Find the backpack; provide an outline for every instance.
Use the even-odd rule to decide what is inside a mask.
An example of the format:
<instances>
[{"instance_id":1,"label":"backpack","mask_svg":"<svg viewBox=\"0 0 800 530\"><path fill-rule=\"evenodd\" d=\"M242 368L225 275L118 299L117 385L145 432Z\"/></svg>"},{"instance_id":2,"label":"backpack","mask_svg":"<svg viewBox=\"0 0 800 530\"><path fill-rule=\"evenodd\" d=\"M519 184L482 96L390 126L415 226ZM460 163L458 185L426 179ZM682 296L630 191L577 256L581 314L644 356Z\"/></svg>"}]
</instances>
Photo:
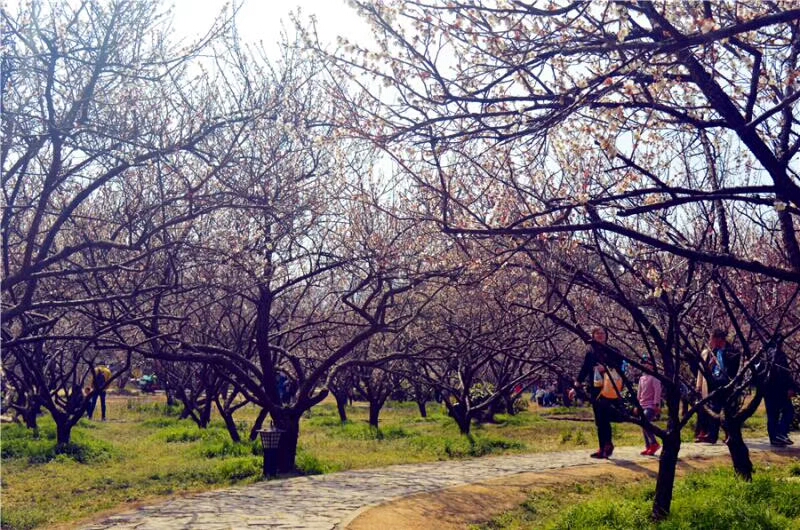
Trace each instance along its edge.
<instances>
[{"instance_id":1,"label":"backpack","mask_svg":"<svg viewBox=\"0 0 800 530\"><path fill-rule=\"evenodd\" d=\"M617 370L609 367L603 375L603 387L599 395L607 399L616 399L620 397L623 389L623 381L621 376Z\"/></svg>"},{"instance_id":2,"label":"backpack","mask_svg":"<svg viewBox=\"0 0 800 530\"><path fill-rule=\"evenodd\" d=\"M725 364L724 356L725 350L723 349L718 349L711 353L714 357L715 363L711 370L711 379L718 384L725 385L729 380L727 370Z\"/></svg>"}]
</instances>

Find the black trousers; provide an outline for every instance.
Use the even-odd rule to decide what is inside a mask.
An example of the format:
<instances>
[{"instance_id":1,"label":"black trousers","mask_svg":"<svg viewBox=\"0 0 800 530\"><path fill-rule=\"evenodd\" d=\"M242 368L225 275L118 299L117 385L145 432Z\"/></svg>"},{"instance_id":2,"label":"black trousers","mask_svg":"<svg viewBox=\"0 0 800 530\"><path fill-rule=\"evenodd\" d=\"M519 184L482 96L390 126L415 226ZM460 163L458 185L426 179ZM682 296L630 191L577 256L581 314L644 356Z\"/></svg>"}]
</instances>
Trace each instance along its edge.
<instances>
[{"instance_id":1,"label":"black trousers","mask_svg":"<svg viewBox=\"0 0 800 530\"><path fill-rule=\"evenodd\" d=\"M611 423L616 416L613 406L614 400L609 400L599 396L592 404L598 436L599 446L601 450L608 445L612 444L612 432Z\"/></svg>"},{"instance_id":2,"label":"black trousers","mask_svg":"<svg viewBox=\"0 0 800 530\"><path fill-rule=\"evenodd\" d=\"M765 393L764 398L767 416L767 426L770 439L783 436L788 436L790 429L794 413L793 407L787 391L781 392L769 392Z\"/></svg>"}]
</instances>

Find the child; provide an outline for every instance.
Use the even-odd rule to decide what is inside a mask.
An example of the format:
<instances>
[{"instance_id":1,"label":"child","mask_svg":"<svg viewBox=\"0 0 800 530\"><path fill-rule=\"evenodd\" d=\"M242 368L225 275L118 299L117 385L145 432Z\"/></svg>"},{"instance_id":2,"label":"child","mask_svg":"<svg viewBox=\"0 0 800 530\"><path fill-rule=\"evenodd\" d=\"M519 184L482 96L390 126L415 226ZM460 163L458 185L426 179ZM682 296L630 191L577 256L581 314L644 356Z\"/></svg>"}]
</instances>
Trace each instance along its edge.
<instances>
[{"instance_id":1,"label":"child","mask_svg":"<svg viewBox=\"0 0 800 530\"><path fill-rule=\"evenodd\" d=\"M660 413L660 408L662 389L660 381L652 375L643 372L640 378L638 388L637 398L643 410L644 417L649 421L653 421ZM641 452L642 455L653 456L660 449L660 445L657 441L656 436L646 428L643 428L643 433L646 446L645 450ZM654 367L652 361L648 358L643 358L642 363L645 368L652 371Z\"/></svg>"}]
</instances>

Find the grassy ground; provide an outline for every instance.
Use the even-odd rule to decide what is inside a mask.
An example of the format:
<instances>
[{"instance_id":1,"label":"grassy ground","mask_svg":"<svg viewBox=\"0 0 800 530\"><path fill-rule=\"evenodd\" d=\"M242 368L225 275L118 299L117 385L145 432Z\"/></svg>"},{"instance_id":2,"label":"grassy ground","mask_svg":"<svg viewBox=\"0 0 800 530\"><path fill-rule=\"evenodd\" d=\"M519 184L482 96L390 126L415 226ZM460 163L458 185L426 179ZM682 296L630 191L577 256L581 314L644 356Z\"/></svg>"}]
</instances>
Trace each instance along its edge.
<instances>
[{"instance_id":1,"label":"grassy ground","mask_svg":"<svg viewBox=\"0 0 800 530\"><path fill-rule=\"evenodd\" d=\"M26 529L74 521L167 495L205 490L260 480L262 458L258 441L233 444L220 421L208 428L200 431L191 421L180 421L167 413L163 404L150 398L116 396L109 399L109 422L82 420L73 432L73 453L53 458L55 427L48 418L41 418L39 437L16 425L4 425L2 431L2 511L0 523L4 529ZM377 432L366 424L367 407L357 404L349 409L350 422L341 426L333 403L323 403L302 420L297 464L303 473L323 473L341 470L499 454L566 450L578 448L595 449L595 429L592 421L558 420L558 416L588 416L588 410L543 409L527 411L515 416L499 415L497 423L474 427L473 442L460 435L454 421L437 405L430 406L428 418L421 419L414 404L389 403L381 414L381 427ZM641 445L641 431L634 425L614 425L616 445ZM236 415L245 436L258 411L248 407ZM758 416L751 421L750 434L763 434L764 419Z\"/></svg>"},{"instance_id":2,"label":"grassy ground","mask_svg":"<svg viewBox=\"0 0 800 530\"><path fill-rule=\"evenodd\" d=\"M609 476L570 483L557 484L533 494L519 508L496 517L488 524L471 527L476 530L514 530L545 529L549 530L616 529L638 528L643 530L712 529L740 530L770 529L779 530L800 529L800 462L785 466L757 466L753 483L747 483L735 478L730 465L691 473L676 482L671 514L665 521L655 524L650 519L655 482L647 475L619 480Z\"/></svg>"}]
</instances>

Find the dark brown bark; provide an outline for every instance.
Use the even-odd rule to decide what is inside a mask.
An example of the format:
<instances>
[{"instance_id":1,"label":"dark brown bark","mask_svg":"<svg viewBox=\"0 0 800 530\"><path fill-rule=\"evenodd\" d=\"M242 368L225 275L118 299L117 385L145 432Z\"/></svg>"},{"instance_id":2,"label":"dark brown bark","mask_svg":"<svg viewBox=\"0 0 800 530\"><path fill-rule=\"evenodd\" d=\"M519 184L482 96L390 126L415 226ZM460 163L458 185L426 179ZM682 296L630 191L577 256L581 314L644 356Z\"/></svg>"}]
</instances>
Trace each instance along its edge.
<instances>
[{"instance_id":1,"label":"dark brown bark","mask_svg":"<svg viewBox=\"0 0 800 530\"><path fill-rule=\"evenodd\" d=\"M231 438L233 442L237 443L241 441L241 438L238 432L238 429L234 420L233 415L226 410L217 399L217 403L216 401L218 411L223 420Z\"/></svg>"},{"instance_id":2,"label":"dark brown bark","mask_svg":"<svg viewBox=\"0 0 800 530\"><path fill-rule=\"evenodd\" d=\"M726 421L724 427L728 436L727 440L727 444L729 452L736 475L746 481L751 481L753 473L753 465L749 454L749 450L743 438L742 431L742 422L733 420L731 421Z\"/></svg>"},{"instance_id":3,"label":"dark brown bark","mask_svg":"<svg viewBox=\"0 0 800 530\"><path fill-rule=\"evenodd\" d=\"M381 410L386 400L374 400L370 401L369 408L369 425L375 428L378 428L379 416Z\"/></svg>"},{"instance_id":4,"label":"dark brown bark","mask_svg":"<svg viewBox=\"0 0 800 530\"><path fill-rule=\"evenodd\" d=\"M669 436L664 438L662 452L660 457L657 481L651 516L654 520L659 521L665 519L670 512L676 469L681 442L679 432L675 432Z\"/></svg>"},{"instance_id":5,"label":"dark brown bark","mask_svg":"<svg viewBox=\"0 0 800 530\"><path fill-rule=\"evenodd\" d=\"M262 429L263 423L268 415L268 411L266 408L262 408L257 417L250 432L249 438L252 442L258 438L258 430Z\"/></svg>"},{"instance_id":6,"label":"dark brown bark","mask_svg":"<svg viewBox=\"0 0 800 530\"><path fill-rule=\"evenodd\" d=\"M299 427L300 415L290 412L280 412L282 413L272 414L273 418L274 427L283 431L281 435L278 451L278 473L289 473L295 471L295 464L299 434Z\"/></svg>"},{"instance_id":7,"label":"dark brown bark","mask_svg":"<svg viewBox=\"0 0 800 530\"><path fill-rule=\"evenodd\" d=\"M348 397L345 393L345 395L334 394L335 400L336 398L337 409L341 423L346 423L347 419L346 404L347 406Z\"/></svg>"}]
</instances>

